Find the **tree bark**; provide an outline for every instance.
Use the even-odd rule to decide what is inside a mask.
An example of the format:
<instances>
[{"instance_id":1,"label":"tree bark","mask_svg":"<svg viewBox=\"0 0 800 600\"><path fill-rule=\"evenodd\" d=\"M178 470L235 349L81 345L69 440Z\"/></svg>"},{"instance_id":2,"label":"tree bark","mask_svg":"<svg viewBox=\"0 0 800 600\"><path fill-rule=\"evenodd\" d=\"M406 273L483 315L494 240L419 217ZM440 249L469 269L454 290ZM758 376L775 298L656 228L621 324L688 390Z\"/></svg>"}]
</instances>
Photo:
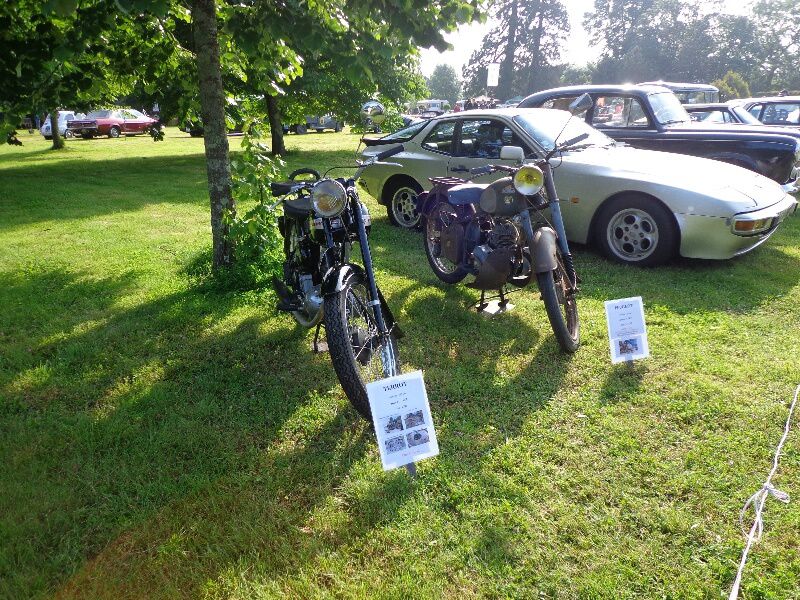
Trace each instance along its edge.
<instances>
[{"instance_id":1,"label":"tree bark","mask_svg":"<svg viewBox=\"0 0 800 600\"><path fill-rule=\"evenodd\" d=\"M497 91L498 99L504 101L512 97L514 89L514 62L517 43L517 32L519 27L519 23L517 9L517 0L512 0L509 5L510 11L508 25L508 36L506 42L505 54L501 66L499 77L499 86Z\"/></svg>"},{"instance_id":2,"label":"tree bark","mask_svg":"<svg viewBox=\"0 0 800 600\"><path fill-rule=\"evenodd\" d=\"M204 130L204 142L211 213L213 265L216 269L230 266L233 261L233 249L228 227L223 218L226 212L231 216L235 216L236 208L231 189L231 173L229 159L229 148L224 110L225 100L221 74L215 0L192 0L192 15L195 50L197 58L202 119Z\"/></svg>"},{"instance_id":3,"label":"tree bark","mask_svg":"<svg viewBox=\"0 0 800 600\"><path fill-rule=\"evenodd\" d=\"M286 152L283 135L283 131L279 106L277 97L268 94L265 96L266 100L267 112L271 130L272 152L273 155L284 155Z\"/></svg>"},{"instance_id":4,"label":"tree bark","mask_svg":"<svg viewBox=\"0 0 800 600\"><path fill-rule=\"evenodd\" d=\"M64 140L61 136L59 131L58 122L58 112L59 111L55 110L50 113L51 128L52 144L52 149L57 150L64 148Z\"/></svg>"}]
</instances>

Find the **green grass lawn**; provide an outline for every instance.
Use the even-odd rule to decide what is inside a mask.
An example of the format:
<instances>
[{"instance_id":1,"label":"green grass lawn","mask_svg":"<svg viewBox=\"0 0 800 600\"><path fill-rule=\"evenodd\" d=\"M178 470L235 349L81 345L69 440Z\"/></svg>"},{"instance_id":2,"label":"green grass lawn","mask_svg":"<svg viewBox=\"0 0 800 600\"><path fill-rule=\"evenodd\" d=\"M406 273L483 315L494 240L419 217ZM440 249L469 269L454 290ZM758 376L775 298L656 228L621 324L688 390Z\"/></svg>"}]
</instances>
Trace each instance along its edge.
<instances>
[{"instance_id":1,"label":"green grass lawn","mask_svg":"<svg viewBox=\"0 0 800 600\"><path fill-rule=\"evenodd\" d=\"M587 248L576 248L576 263L585 283L579 302L583 344L573 357L559 352L535 289L515 295L516 310L491 320L464 309L479 293L438 283L425 261L419 234L393 228L372 198L372 241L379 282L407 334L399 349L406 369L424 369L442 455L420 464L416 482L403 471L382 472L373 434L345 400L327 356L310 353L310 334L276 311L270 289L228 292L201 285L195 273L211 242L202 141L170 129L161 144L147 138L70 140L64 152L51 152L42 137L23 135L24 148L0 147L0 597L114 598L436 597L601 598L720 598L733 581L743 543L737 512L766 476L800 370L800 216L791 217L768 243L749 255L725 262L681 261L655 271L614 266ZM767 503L764 540L754 548L745 576L745 598L800 598L800 500ZM652 357L633 366L610 366L602 301L634 295L644 297ZM288 138L290 168L348 163L358 136L327 133ZM800 499L800 432L794 426L775 485Z\"/></svg>"}]
</instances>

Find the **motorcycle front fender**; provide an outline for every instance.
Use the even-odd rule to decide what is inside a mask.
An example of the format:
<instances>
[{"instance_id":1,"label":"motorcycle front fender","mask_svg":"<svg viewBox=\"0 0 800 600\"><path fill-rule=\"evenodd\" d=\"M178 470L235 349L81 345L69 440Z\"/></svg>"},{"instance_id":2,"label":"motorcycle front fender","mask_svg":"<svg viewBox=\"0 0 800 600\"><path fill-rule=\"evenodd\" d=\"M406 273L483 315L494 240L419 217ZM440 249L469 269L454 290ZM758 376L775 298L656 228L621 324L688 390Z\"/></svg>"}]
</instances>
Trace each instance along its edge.
<instances>
[{"instance_id":1,"label":"motorcycle front fender","mask_svg":"<svg viewBox=\"0 0 800 600\"><path fill-rule=\"evenodd\" d=\"M530 246L534 272L538 274L552 271L557 268L557 237L555 231L550 227L545 226L537 228L534 232Z\"/></svg>"},{"instance_id":2,"label":"motorcycle front fender","mask_svg":"<svg viewBox=\"0 0 800 600\"><path fill-rule=\"evenodd\" d=\"M357 274L366 279L366 274L363 268L357 264L349 263L332 268L324 275L322 286L322 296L326 297L344 290L344 284L351 275ZM378 292L382 315L388 329L393 331L396 338L399 339L403 337L404 333L396 323L394 316L379 287Z\"/></svg>"}]
</instances>

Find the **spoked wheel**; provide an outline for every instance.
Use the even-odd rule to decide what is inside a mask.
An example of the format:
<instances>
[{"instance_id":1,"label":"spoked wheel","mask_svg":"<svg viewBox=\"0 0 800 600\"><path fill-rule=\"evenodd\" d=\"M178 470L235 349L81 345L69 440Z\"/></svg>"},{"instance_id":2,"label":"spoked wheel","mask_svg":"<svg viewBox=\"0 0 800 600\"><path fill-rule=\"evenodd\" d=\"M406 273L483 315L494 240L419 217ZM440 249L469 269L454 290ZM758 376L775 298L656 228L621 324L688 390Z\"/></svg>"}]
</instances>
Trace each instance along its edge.
<instances>
[{"instance_id":1,"label":"spoked wheel","mask_svg":"<svg viewBox=\"0 0 800 600\"><path fill-rule=\"evenodd\" d=\"M371 382L400 373L400 364L396 340L392 334L385 338L380 335L370 303L370 295L365 277L359 273L353 273L346 280L341 291L324 298L324 316L327 340L331 359L339 380L351 404L366 420L371 421L371 413L365 385Z\"/></svg>"},{"instance_id":2,"label":"spoked wheel","mask_svg":"<svg viewBox=\"0 0 800 600\"><path fill-rule=\"evenodd\" d=\"M557 268L553 271L542 273L537 273L537 281L550 323L558 343L565 352L572 353L576 351L580 343L579 334L579 320L575 295L570 292L570 285L568 276L559 251L557 255Z\"/></svg>"},{"instance_id":3,"label":"spoked wheel","mask_svg":"<svg viewBox=\"0 0 800 600\"><path fill-rule=\"evenodd\" d=\"M467 271L444 256L442 249L441 235L443 230L457 219L456 211L445 202L440 202L422 218L425 251L430 265L437 277L445 283L454 284L459 282L466 277Z\"/></svg>"}]
</instances>

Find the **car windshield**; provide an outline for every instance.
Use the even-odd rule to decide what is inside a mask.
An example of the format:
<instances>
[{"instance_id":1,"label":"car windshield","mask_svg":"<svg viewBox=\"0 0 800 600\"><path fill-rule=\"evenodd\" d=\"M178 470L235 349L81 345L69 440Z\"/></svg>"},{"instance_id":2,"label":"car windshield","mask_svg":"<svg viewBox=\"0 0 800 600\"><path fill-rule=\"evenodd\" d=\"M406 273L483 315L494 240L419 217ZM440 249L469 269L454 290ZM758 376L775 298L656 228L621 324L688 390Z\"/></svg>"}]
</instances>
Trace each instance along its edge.
<instances>
[{"instance_id":1,"label":"car windshield","mask_svg":"<svg viewBox=\"0 0 800 600\"><path fill-rule=\"evenodd\" d=\"M411 140L415 135L429 123L429 121L420 121L391 134L382 137L380 141L395 142L403 142Z\"/></svg>"},{"instance_id":2,"label":"car windshield","mask_svg":"<svg viewBox=\"0 0 800 600\"><path fill-rule=\"evenodd\" d=\"M666 124L690 122L691 118L686 110L681 104L678 98L671 92L652 93L648 97L656 119L660 124Z\"/></svg>"},{"instance_id":3,"label":"car windshield","mask_svg":"<svg viewBox=\"0 0 800 600\"><path fill-rule=\"evenodd\" d=\"M87 118L107 118L111 116L111 110L97 110L95 111L91 111L87 116Z\"/></svg>"},{"instance_id":4,"label":"car windshield","mask_svg":"<svg viewBox=\"0 0 800 600\"><path fill-rule=\"evenodd\" d=\"M539 114L524 114L513 117L513 121L522 128L530 136L547 152L553 149L557 138L558 144L588 133L587 138L578 143L579 146L606 146L614 144L614 140L590 126L584 121L579 118L572 118L568 112L564 111L548 109L546 118Z\"/></svg>"}]
</instances>

